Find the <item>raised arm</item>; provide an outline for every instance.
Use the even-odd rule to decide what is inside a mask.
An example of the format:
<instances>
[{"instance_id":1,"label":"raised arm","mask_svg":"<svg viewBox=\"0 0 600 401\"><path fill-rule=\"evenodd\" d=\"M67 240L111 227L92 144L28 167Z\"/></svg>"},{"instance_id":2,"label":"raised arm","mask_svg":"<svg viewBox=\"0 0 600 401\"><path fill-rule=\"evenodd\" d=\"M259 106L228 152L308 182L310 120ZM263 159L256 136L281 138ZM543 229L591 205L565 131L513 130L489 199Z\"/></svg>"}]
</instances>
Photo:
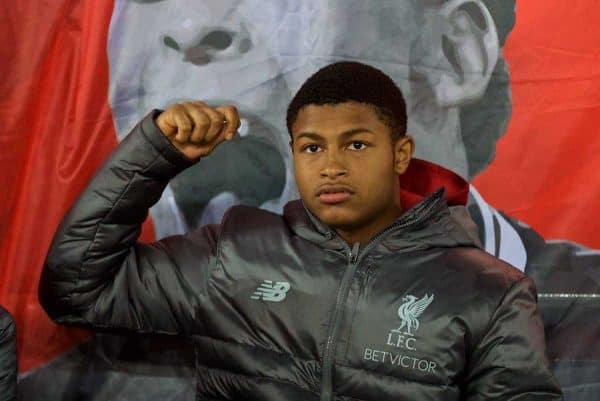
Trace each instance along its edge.
<instances>
[{"instance_id":1,"label":"raised arm","mask_svg":"<svg viewBox=\"0 0 600 401\"><path fill-rule=\"evenodd\" d=\"M181 171L212 151L221 142L232 139L240 122L234 107L211 108L200 102L190 102L170 106L163 112L156 110L147 115L122 142L91 181L60 224L48 252L39 285L39 300L49 316L59 323L101 328L172 334L188 334L196 326L196 311L202 297L206 273L214 263L217 254L219 225L207 225L184 236L175 236L150 244L142 244L137 241L149 208L157 202L169 180Z\"/></svg>"}]
</instances>

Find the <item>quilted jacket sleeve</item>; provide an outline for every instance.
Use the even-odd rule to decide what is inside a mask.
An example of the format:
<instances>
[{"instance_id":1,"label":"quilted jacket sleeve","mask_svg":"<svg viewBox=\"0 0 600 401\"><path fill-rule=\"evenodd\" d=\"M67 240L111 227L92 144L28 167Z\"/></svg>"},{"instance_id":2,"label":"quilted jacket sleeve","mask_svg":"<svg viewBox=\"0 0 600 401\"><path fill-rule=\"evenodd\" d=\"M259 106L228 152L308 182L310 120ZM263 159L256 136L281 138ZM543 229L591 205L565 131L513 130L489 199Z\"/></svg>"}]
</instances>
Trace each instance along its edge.
<instances>
[{"instance_id":1,"label":"quilted jacket sleeve","mask_svg":"<svg viewBox=\"0 0 600 401\"><path fill-rule=\"evenodd\" d=\"M141 333L188 334L195 331L199 323L196 314L203 295L207 275L216 258L219 225L207 225L184 236L175 236L150 244L143 244L137 241L149 208L157 202L169 180L192 163L175 148L160 132L154 121L159 111L155 110L142 120L122 142L96 174L67 214L58 228L47 255L39 286L39 299L47 314L58 323L94 328L119 329Z\"/></svg>"},{"instance_id":2,"label":"quilted jacket sleeve","mask_svg":"<svg viewBox=\"0 0 600 401\"><path fill-rule=\"evenodd\" d=\"M537 296L535 286L530 278L524 277L512 285L503 297L492 318L483 337L476 347L470 359L464 399L468 401L500 400L505 401L555 401L563 399L561 390L550 370L546 354L543 326L537 307Z\"/></svg>"},{"instance_id":3,"label":"quilted jacket sleeve","mask_svg":"<svg viewBox=\"0 0 600 401\"><path fill-rule=\"evenodd\" d=\"M0 401L12 401L17 399L17 371L16 348L16 333L13 319L7 311L0 307Z\"/></svg>"}]
</instances>

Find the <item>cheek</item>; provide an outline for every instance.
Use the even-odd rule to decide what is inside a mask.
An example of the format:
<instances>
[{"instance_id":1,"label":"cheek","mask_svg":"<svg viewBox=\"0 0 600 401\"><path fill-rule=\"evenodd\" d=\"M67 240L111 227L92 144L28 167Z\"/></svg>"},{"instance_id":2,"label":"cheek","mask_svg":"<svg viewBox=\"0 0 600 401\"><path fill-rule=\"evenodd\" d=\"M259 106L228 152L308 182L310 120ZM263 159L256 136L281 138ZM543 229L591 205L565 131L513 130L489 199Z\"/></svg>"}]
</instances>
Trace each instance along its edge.
<instances>
[{"instance_id":1,"label":"cheek","mask_svg":"<svg viewBox=\"0 0 600 401\"><path fill-rule=\"evenodd\" d=\"M295 158L293 162L294 168L294 175L297 187L300 193L301 194L306 191L310 189L311 182L314 182L314 178L312 178L312 172L310 169L310 165L305 162L305 161Z\"/></svg>"},{"instance_id":2,"label":"cheek","mask_svg":"<svg viewBox=\"0 0 600 401\"><path fill-rule=\"evenodd\" d=\"M390 160L383 163L377 164L366 167L356 173L361 174L361 179L362 195L369 199L376 199L389 197L390 194L393 189L394 182L398 180L398 175L394 170L392 161Z\"/></svg>"}]
</instances>

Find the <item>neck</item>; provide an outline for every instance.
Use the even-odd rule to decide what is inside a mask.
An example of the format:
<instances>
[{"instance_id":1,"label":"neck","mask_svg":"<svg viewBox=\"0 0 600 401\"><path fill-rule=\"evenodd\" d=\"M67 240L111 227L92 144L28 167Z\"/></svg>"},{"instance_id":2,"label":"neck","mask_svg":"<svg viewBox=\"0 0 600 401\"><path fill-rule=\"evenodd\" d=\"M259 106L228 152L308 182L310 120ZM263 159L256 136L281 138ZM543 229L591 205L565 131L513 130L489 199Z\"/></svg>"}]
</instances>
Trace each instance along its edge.
<instances>
[{"instance_id":1,"label":"neck","mask_svg":"<svg viewBox=\"0 0 600 401\"><path fill-rule=\"evenodd\" d=\"M400 207L395 207L382 214L377 219L373 219L371 223L357 228L345 228L339 227L335 228L336 232L351 246L358 241L361 246L366 245L369 241L396 221L401 216L403 212Z\"/></svg>"}]
</instances>

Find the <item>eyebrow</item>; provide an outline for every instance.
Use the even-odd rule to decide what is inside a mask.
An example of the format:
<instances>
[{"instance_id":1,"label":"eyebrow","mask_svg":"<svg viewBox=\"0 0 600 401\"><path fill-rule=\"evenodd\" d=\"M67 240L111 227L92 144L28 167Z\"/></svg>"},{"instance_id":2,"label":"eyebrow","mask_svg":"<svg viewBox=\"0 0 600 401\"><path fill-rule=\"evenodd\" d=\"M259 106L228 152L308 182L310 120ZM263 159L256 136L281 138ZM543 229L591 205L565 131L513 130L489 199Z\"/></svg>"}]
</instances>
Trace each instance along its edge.
<instances>
[{"instance_id":1,"label":"eyebrow","mask_svg":"<svg viewBox=\"0 0 600 401\"><path fill-rule=\"evenodd\" d=\"M355 135L359 133L367 133L375 135L373 132L365 128L356 128L344 132L340 134L342 139L346 139ZM304 137L315 140L323 139L324 137L314 132L303 132L297 135L296 140L298 140Z\"/></svg>"}]
</instances>

